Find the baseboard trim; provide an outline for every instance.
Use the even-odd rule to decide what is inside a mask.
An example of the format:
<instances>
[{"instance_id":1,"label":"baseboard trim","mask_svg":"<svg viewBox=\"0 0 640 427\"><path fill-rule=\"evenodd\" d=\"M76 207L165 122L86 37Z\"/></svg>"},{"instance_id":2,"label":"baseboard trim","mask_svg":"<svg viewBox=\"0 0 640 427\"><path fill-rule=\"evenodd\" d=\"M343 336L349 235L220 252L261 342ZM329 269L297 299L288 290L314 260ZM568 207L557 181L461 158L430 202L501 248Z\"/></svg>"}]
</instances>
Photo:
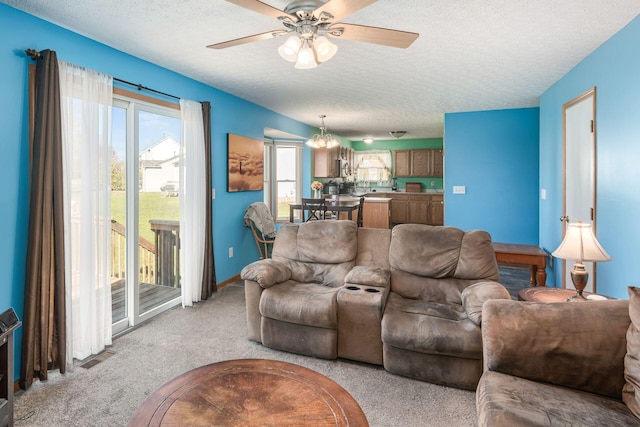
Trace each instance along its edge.
<instances>
[{"instance_id":1,"label":"baseboard trim","mask_svg":"<svg viewBox=\"0 0 640 427\"><path fill-rule=\"evenodd\" d=\"M218 284L217 283L217 288L220 289L227 285L237 281L240 280L241 280L240 274L236 274L236 275Z\"/></svg>"}]
</instances>

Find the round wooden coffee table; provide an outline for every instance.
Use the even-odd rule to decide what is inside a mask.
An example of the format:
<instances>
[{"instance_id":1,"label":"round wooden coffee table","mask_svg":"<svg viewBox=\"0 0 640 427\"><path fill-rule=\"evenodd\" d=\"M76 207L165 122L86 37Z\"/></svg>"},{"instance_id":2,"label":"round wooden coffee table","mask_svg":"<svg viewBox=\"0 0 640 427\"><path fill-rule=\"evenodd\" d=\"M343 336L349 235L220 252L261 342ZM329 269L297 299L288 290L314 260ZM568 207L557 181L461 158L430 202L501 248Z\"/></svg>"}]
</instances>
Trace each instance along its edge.
<instances>
[{"instance_id":1,"label":"round wooden coffee table","mask_svg":"<svg viewBox=\"0 0 640 427\"><path fill-rule=\"evenodd\" d=\"M576 295L576 290L567 289L542 287L531 287L522 289L518 293L518 299L522 301L541 302L566 302L568 298ZM593 294L587 292L582 292L585 297Z\"/></svg>"},{"instance_id":2,"label":"round wooden coffee table","mask_svg":"<svg viewBox=\"0 0 640 427\"><path fill-rule=\"evenodd\" d=\"M330 379L312 370L286 362L262 359L242 359L215 363L198 368L181 375L166 383L148 397L133 415L128 426L176 426L180 425L199 426L207 425L278 426L369 426L361 407L346 390Z\"/></svg>"}]
</instances>

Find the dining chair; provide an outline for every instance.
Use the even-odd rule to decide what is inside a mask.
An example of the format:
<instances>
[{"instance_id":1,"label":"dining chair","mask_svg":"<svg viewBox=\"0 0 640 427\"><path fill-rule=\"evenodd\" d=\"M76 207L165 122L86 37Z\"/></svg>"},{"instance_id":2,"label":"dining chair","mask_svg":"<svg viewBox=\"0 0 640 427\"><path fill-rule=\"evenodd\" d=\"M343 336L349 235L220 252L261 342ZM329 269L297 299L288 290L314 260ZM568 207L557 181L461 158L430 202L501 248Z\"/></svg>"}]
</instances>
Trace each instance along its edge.
<instances>
[{"instance_id":1,"label":"dining chair","mask_svg":"<svg viewBox=\"0 0 640 427\"><path fill-rule=\"evenodd\" d=\"M338 212L336 211L330 210L328 207L325 213L325 219L338 219ZM327 199L325 200L330 200L329 204L330 203L335 203L339 201L339 196L334 194L333 195L329 195Z\"/></svg>"},{"instance_id":2,"label":"dining chair","mask_svg":"<svg viewBox=\"0 0 640 427\"><path fill-rule=\"evenodd\" d=\"M302 198L302 208L303 218L304 222L315 220L320 220L325 219L326 215L326 204L325 199Z\"/></svg>"},{"instance_id":3,"label":"dining chair","mask_svg":"<svg viewBox=\"0 0 640 427\"><path fill-rule=\"evenodd\" d=\"M357 226L359 227L363 227L363 214L365 198L363 195L362 197L360 197L358 210L357 217Z\"/></svg>"}]
</instances>

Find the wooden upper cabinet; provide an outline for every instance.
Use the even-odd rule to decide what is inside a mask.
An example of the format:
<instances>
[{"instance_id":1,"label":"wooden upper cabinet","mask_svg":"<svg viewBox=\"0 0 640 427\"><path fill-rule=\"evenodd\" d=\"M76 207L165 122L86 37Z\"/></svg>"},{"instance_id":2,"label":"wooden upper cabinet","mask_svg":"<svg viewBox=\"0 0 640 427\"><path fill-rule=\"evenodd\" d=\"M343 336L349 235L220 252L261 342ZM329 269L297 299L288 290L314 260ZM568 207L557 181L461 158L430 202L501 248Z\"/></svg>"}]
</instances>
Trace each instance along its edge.
<instances>
[{"instance_id":1,"label":"wooden upper cabinet","mask_svg":"<svg viewBox=\"0 0 640 427\"><path fill-rule=\"evenodd\" d=\"M394 151L394 175L399 177L408 176L416 176L439 177L443 177L443 160L442 149L417 149L415 150L398 150Z\"/></svg>"},{"instance_id":2,"label":"wooden upper cabinet","mask_svg":"<svg viewBox=\"0 0 640 427\"><path fill-rule=\"evenodd\" d=\"M396 150L393 152L394 162L394 172L393 172L395 176L411 176L411 150Z\"/></svg>"},{"instance_id":3,"label":"wooden upper cabinet","mask_svg":"<svg viewBox=\"0 0 640 427\"><path fill-rule=\"evenodd\" d=\"M431 150L423 149L417 150L411 150L411 176L430 176L430 162L431 158L430 153Z\"/></svg>"},{"instance_id":4,"label":"wooden upper cabinet","mask_svg":"<svg viewBox=\"0 0 640 427\"><path fill-rule=\"evenodd\" d=\"M431 149L430 152L430 166L431 176L436 177L443 177L443 172L444 165L443 150L441 149Z\"/></svg>"},{"instance_id":5,"label":"wooden upper cabinet","mask_svg":"<svg viewBox=\"0 0 640 427\"><path fill-rule=\"evenodd\" d=\"M314 159L314 170L313 177L339 177L338 165L339 151L340 147L335 147L330 149L322 148L314 149L313 153Z\"/></svg>"}]
</instances>

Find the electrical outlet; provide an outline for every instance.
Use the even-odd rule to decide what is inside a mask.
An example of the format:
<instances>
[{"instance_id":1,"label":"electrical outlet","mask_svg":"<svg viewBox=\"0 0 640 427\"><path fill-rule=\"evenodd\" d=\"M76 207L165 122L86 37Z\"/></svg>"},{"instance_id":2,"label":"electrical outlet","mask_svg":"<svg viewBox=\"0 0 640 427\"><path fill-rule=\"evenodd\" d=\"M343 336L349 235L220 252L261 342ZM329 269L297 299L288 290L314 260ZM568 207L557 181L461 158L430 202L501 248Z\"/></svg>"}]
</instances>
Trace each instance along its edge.
<instances>
[{"instance_id":1,"label":"electrical outlet","mask_svg":"<svg viewBox=\"0 0 640 427\"><path fill-rule=\"evenodd\" d=\"M212 199L215 199L216 195L216 191L215 188L212 188Z\"/></svg>"},{"instance_id":2,"label":"electrical outlet","mask_svg":"<svg viewBox=\"0 0 640 427\"><path fill-rule=\"evenodd\" d=\"M541 198L542 200L546 200L546 189L542 188L541 191Z\"/></svg>"},{"instance_id":3,"label":"electrical outlet","mask_svg":"<svg viewBox=\"0 0 640 427\"><path fill-rule=\"evenodd\" d=\"M229 247L229 251L228 249L229 254L229 258L232 258L234 255L234 249L233 247Z\"/></svg>"}]
</instances>

